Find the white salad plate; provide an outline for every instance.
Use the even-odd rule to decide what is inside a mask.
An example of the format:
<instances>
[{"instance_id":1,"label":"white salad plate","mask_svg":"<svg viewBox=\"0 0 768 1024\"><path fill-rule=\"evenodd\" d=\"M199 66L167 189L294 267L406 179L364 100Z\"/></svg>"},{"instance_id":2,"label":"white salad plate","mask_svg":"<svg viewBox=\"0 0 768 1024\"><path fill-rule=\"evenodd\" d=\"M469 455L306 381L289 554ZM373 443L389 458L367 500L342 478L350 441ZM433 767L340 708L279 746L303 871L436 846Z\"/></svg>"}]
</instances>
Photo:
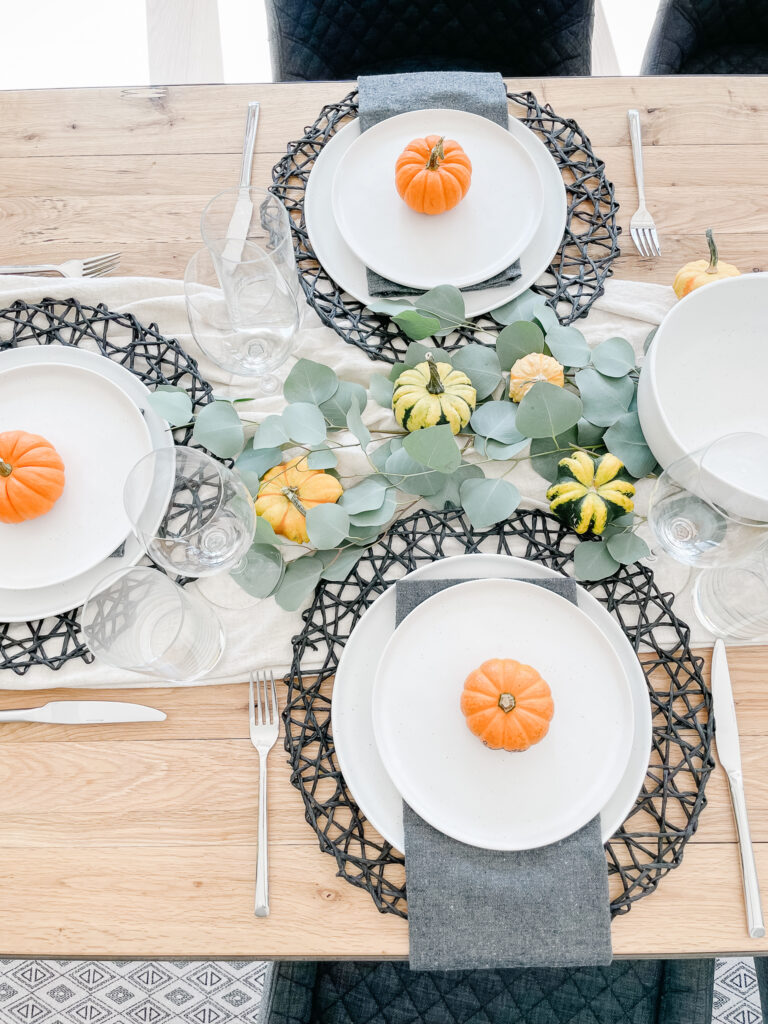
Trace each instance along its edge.
<instances>
[{"instance_id":1,"label":"white salad plate","mask_svg":"<svg viewBox=\"0 0 768 1024\"><path fill-rule=\"evenodd\" d=\"M765 399L765 382L768 377L768 344L766 340L766 309L768 305L768 273L756 273L722 280L693 291L672 308L657 330L642 367L638 392L638 412L645 437L658 462L665 468L678 459L726 435L739 432L750 432L768 437L768 404ZM725 468L718 489L729 512L763 521L768 520L768 466L764 459L744 459L745 472L740 474L735 463Z\"/></svg>"},{"instance_id":2,"label":"white salad plate","mask_svg":"<svg viewBox=\"0 0 768 1024\"><path fill-rule=\"evenodd\" d=\"M486 117L460 110L427 109L411 111L388 118L359 135L343 156L336 170L332 192L333 212L343 238L355 254L374 271L388 279L424 290L445 283L460 287L479 283L506 269L527 248L540 222L543 210L543 190L538 170L531 156L515 135ZM436 216L415 212L399 195L395 186L395 162L411 140L432 134L459 141L472 163L471 186L462 200L453 208Z\"/></svg>"},{"instance_id":3,"label":"white salad plate","mask_svg":"<svg viewBox=\"0 0 768 1024\"><path fill-rule=\"evenodd\" d=\"M304 207L306 226L312 248L324 270L344 291L366 306L377 300L368 291L366 267L345 242L334 217L331 196L336 169L347 151L360 135L359 119L354 119L343 126L320 151L307 182ZM560 170L547 148L536 134L515 117L509 116L509 134L515 137L526 150L537 167L543 189L543 206L541 222L531 241L520 256L521 276L515 281L503 287L466 291L464 295L467 316L475 317L504 304L526 291L547 269L562 241L567 215L566 191Z\"/></svg>"},{"instance_id":4,"label":"white salad plate","mask_svg":"<svg viewBox=\"0 0 768 1024\"><path fill-rule=\"evenodd\" d=\"M395 586L379 596L355 626L343 650L335 676L332 701L332 724L334 745L340 768L355 801L376 830L396 849L403 851L402 796L387 773L377 747L373 729L372 696L375 675L384 648L395 630ZM647 772L651 742L651 711L646 681L637 657L616 619L586 590L577 586L577 606L607 639L624 667L632 698L634 730L628 744L629 757L625 769L612 779L611 791L601 808L601 833L606 842L622 824L632 809ZM444 558L423 566L411 573L409 578L416 580L531 579L562 579L560 574L538 563L519 558L494 554L472 554Z\"/></svg>"},{"instance_id":5,"label":"white salad plate","mask_svg":"<svg viewBox=\"0 0 768 1024\"><path fill-rule=\"evenodd\" d=\"M374 734L384 766L404 800L433 827L460 842L486 849L521 850L544 847L574 833L599 814L627 765L633 729L632 699L624 667L610 642L577 606L553 591L521 580L481 579L462 583L437 593L415 608L394 632L382 653L373 688L372 710ZM513 658L538 670L551 688L555 711L545 737L524 751L492 750L470 731L460 706L465 678L490 658Z\"/></svg>"},{"instance_id":6,"label":"white salad plate","mask_svg":"<svg viewBox=\"0 0 768 1024\"><path fill-rule=\"evenodd\" d=\"M9 622L33 620L71 610L82 604L91 591L97 590L100 583L117 570L136 564L143 556L143 549L126 522L122 535L104 558L91 567L59 583L24 589L17 589L0 586L0 621ZM117 387L132 403L146 425L152 449L173 446L173 437L167 423L154 413L148 403L149 391L139 378L117 362L97 354L76 347L53 344L10 349L0 354L0 373L22 367L64 365L89 371ZM122 555L110 557L122 542L124 543Z\"/></svg>"}]
</instances>

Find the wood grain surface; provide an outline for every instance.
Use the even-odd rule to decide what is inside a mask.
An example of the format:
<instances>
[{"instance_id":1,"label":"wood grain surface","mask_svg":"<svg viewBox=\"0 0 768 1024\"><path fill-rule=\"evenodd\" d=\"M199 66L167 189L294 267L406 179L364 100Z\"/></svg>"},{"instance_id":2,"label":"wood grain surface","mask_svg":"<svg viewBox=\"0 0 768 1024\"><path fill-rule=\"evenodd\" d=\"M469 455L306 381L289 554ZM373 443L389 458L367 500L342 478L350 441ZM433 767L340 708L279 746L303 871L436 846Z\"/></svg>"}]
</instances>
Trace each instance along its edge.
<instances>
[{"instance_id":1,"label":"wood grain surface","mask_svg":"<svg viewBox=\"0 0 768 1024\"><path fill-rule=\"evenodd\" d=\"M156 690L0 692L0 710L79 696L149 703L168 712L166 723L94 727L0 725L0 860L4 885L0 911L0 956L113 957L406 957L406 923L376 911L369 895L337 877L334 859L320 852L290 779L282 743L270 754L271 917L253 917L257 811L257 759L248 739L246 685ZM206 200L238 179L245 107L251 98L262 101L253 183L268 183L272 165L323 106L349 91L344 82L294 85L199 86L0 93L0 263L49 262L121 249L123 274L181 276L188 257L200 244L199 215ZM763 186L768 134L768 83L764 77L730 78L547 80L512 82L582 124L614 183L625 230L636 203L626 119L627 107L640 108L643 124L648 202L658 224L664 252L655 262L639 258L628 243L616 266L616 277L668 283L679 264L704 254L703 230L713 226L724 258L747 270L768 268L768 197ZM735 834L725 779L719 768L712 776L699 830L686 849L683 864L612 927L617 956L669 956L768 951L768 941L747 937ZM768 648L733 648L729 654L742 739L746 793L765 898L768 894Z\"/></svg>"}]
</instances>

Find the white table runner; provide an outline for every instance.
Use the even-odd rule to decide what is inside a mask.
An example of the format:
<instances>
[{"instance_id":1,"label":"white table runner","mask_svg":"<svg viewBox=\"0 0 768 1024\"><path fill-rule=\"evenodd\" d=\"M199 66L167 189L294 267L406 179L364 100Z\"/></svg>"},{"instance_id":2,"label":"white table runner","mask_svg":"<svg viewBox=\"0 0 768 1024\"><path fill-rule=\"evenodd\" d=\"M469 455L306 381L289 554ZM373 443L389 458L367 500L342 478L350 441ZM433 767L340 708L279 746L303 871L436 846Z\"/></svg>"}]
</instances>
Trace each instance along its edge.
<instances>
[{"instance_id":1,"label":"white table runner","mask_svg":"<svg viewBox=\"0 0 768 1024\"><path fill-rule=\"evenodd\" d=\"M74 296L84 304L103 304L113 310L131 313L143 324L157 323L163 334L177 338L184 348L199 361L201 373L213 386L217 398L247 397L255 394L252 382L226 373L206 359L189 332L182 281L154 278L53 279L2 277L0 281L0 309L19 299L34 303L46 297L64 299ZM244 611L219 611L226 634L226 651L214 674L193 685L204 685L244 680L250 671L264 666L285 670L291 661L291 638L301 630L301 612L286 613L270 598ZM631 342L640 356L648 330L657 325L676 300L671 287L638 282L608 281L604 297L598 300L587 318L577 323L591 345L618 334ZM304 357L330 364L340 377L368 386L372 374L388 372L388 364L370 361L363 352L345 343L308 308L295 350L295 358ZM23 678L8 672L0 673L0 689L37 689L61 686L117 688L168 685L146 676L117 670L101 664L86 665L74 660L55 673L43 667L30 670ZM678 615L690 624L694 644L708 644L713 640L697 622L690 601L690 571L664 558L653 562L660 589L678 594L675 606ZM546 482L524 461L511 476L527 504L545 509ZM282 411L283 396L259 397L254 402L237 406L242 418L255 427L266 415ZM371 401L363 417L369 427L391 428L391 414ZM342 461L345 474L368 471L367 461L359 454L344 454ZM638 487L636 511L644 515L651 483L643 480ZM486 466L487 475L503 471L504 464ZM0 341L10 336L6 325L0 324ZM295 359L291 359L281 372L287 373Z\"/></svg>"}]
</instances>

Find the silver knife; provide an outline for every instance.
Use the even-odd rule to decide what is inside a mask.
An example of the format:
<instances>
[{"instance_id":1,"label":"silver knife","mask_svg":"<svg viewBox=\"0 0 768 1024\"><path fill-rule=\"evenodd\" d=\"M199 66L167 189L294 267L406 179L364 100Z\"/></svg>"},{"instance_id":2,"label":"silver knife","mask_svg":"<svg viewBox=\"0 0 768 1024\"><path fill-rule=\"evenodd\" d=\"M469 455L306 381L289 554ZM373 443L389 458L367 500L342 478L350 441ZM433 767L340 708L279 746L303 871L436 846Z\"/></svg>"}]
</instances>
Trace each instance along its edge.
<instances>
[{"instance_id":1,"label":"silver knife","mask_svg":"<svg viewBox=\"0 0 768 1024\"><path fill-rule=\"evenodd\" d=\"M166 719L166 714L153 708L136 704L96 700L92 701L56 701L37 708L0 711L0 722L33 722L49 724L80 725L138 722L158 722Z\"/></svg>"},{"instance_id":2,"label":"silver knife","mask_svg":"<svg viewBox=\"0 0 768 1024\"><path fill-rule=\"evenodd\" d=\"M731 684L724 641L718 639L714 646L711 675L711 685L717 750L721 765L727 774L738 836L749 934L751 938L760 938L766 935L759 886L750 832L744 791L739 737Z\"/></svg>"},{"instance_id":3,"label":"silver knife","mask_svg":"<svg viewBox=\"0 0 768 1024\"><path fill-rule=\"evenodd\" d=\"M259 102L253 101L248 106L240 180L239 184L240 190L227 231L227 239L223 253L224 258L235 261L241 260L243 244L247 237L253 209L249 192L253 155L260 108Z\"/></svg>"}]
</instances>

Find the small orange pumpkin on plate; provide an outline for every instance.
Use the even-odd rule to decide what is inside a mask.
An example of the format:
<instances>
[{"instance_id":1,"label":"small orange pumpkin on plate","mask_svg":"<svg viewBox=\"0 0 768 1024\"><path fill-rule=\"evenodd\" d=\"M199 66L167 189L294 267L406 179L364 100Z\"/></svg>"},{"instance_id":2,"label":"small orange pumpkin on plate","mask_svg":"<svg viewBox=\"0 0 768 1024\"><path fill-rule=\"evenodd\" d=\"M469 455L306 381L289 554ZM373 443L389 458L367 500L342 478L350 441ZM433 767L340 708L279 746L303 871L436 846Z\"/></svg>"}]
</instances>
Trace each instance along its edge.
<instances>
[{"instance_id":1,"label":"small orange pumpkin on plate","mask_svg":"<svg viewBox=\"0 0 768 1024\"><path fill-rule=\"evenodd\" d=\"M37 518L50 511L63 492L65 481L64 463L55 448L43 437L19 429L0 433L0 523L18 523Z\"/></svg>"},{"instance_id":2,"label":"small orange pumpkin on plate","mask_svg":"<svg viewBox=\"0 0 768 1024\"><path fill-rule=\"evenodd\" d=\"M554 713L554 704L549 686L536 669L513 659L489 659L468 675L465 682L460 707L466 718L468 727L490 748L511 751L523 751L544 738Z\"/></svg>"},{"instance_id":3,"label":"small orange pumpkin on plate","mask_svg":"<svg viewBox=\"0 0 768 1024\"><path fill-rule=\"evenodd\" d=\"M411 141L398 158L395 170L395 183L399 196L416 212L437 216L455 207L466 195L470 186L472 170L471 161L458 142L436 135L429 135Z\"/></svg>"}]
</instances>

